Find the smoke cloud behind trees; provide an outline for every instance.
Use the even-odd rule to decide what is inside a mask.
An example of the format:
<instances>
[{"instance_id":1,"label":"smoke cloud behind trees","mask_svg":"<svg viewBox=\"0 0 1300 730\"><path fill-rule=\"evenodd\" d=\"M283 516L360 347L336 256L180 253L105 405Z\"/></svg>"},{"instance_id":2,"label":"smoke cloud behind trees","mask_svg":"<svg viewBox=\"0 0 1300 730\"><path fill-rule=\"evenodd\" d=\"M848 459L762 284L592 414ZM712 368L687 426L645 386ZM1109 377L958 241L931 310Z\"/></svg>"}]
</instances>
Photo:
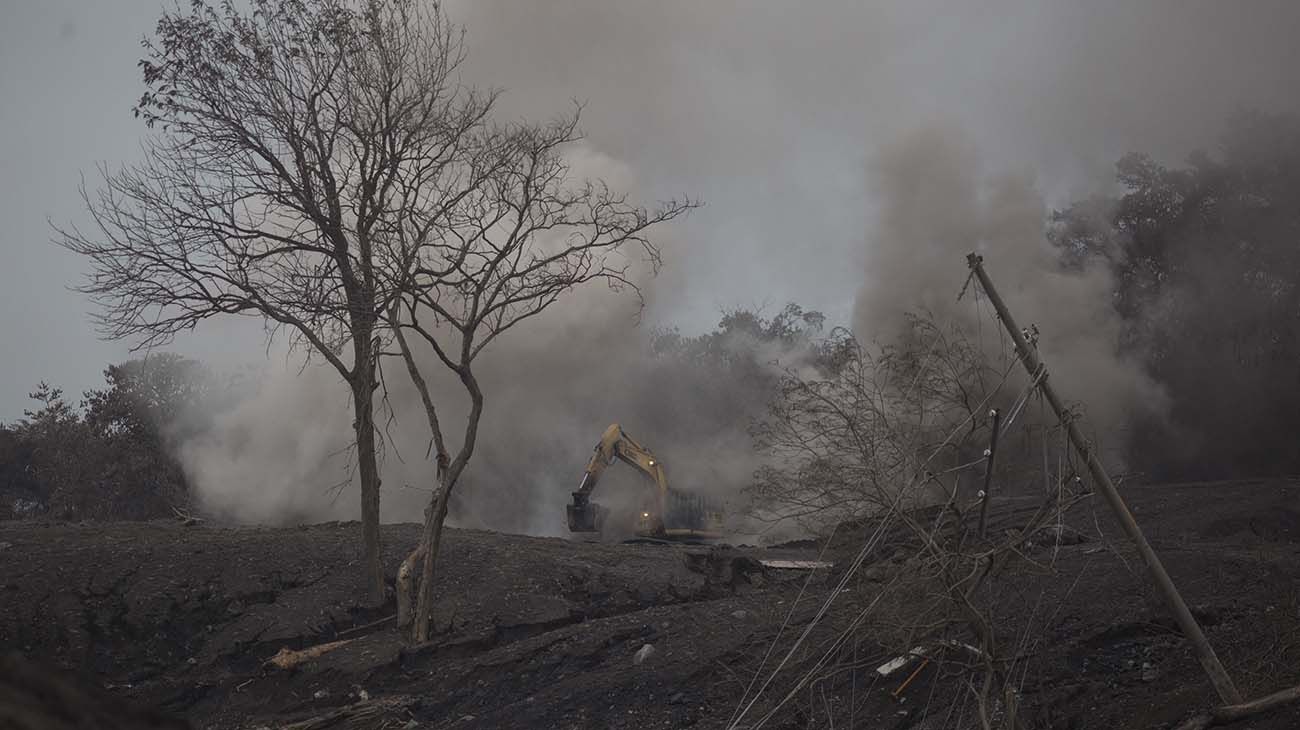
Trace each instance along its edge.
<instances>
[{"instance_id":1,"label":"smoke cloud behind trees","mask_svg":"<svg viewBox=\"0 0 1300 730\"><path fill-rule=\"evenodd\" d=\"M1043 330L1043 346L1068 398L1084 400L1099 423L1117 423L1135 402L1164 408L1163 392L1135 362L1138 352L1116 350L1124 325L1110 310L1114 271L1094 262L1082 272L1061 271L1043 234L1052 210L1097 193L1114 193L1114 161L1134 150L1176 166L1196 147L1210 145L1237 108L1297 111L1300 50L1293 41L1300 6L1286 1L1252 3L1247 9L1206 0L1135 3L822 3L796 10L789 3L613 3L589 0L528 5L500 0L453 0L446 9L468 32L467 82L505 87L504 113L539 118L564 111L573 97L584 102L584 169L644 198L697 194L707 206L670 231L659 276L643 275L647 309L603 291L573 297L485 356L487 404L484 439L454 514L461 523L555 534L564 502L603 427L614 420L663 456L675 483L732 485L748 476L746 407L727 411L746 388L703 370L691 377L652 357L653 328L679 325L687 335L708 331L726 309L751 308L773 315L789 300L827 313L829 325L850 325L865 339L889 337L896 314L917 307L949 312L965 274L963 253L979 248L1016 313ZM215 415L216 429L181 450L192 480L219 507L244 520L353 517L355 498L332 500L328 487L346 476L347 389L273 348L267 375L250 398ZM85 303L58 291L71 273L63 263L43 282L29 242L46 238L44 213L60 218L75 202L76 168L127 149L142 130L125 120L119 142L70 149L43 133L77 141L78 130L9 124L20 105L2 111L6 128L23 130L3 142L5 159L25 160L26 149L81 156L42 164L6 205L6 247L23 251L0 288L17 303L48 295L37 331L15 303L0 320L10 340L28 343L14 361L8 418L17 417L25 389L45 376L73 390L96 379L101 359L75 356L96 349L81 321ZM394 442L385 456L384 516L391 520L418 520L429 473L413 392L391 379ZM49 95L73 104L80 90L57 86L73 62L36 46L49 12L68 15L79 53L109 43L132 46L147 24L111 42L72 9L54 7L29 24L13 17L1 47L31 51L23 69L41 69ZM199 331L176 349L211 360L267 362L261 330L254 327ZM122 116L139 89L134 67L124 64L107 88L117 88ZM1 73L7 98L30 93L29 80L12 63ZM105 111L61 108L59 117L97 126ZM62 39L63 19L51 16L50 33ZM41 192L55 202L39 205L29 192Z\"/></svg>"}]
</instances>

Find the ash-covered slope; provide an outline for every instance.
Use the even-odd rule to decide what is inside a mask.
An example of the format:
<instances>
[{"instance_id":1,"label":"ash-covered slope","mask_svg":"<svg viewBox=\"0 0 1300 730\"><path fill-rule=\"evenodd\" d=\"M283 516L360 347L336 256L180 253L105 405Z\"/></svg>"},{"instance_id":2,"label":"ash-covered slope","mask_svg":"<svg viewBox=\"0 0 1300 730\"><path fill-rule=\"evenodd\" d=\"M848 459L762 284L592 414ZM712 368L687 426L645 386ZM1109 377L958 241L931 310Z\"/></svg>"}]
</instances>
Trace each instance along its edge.
<instances>
[{"instance_id":1,"label":"ash-covered slope","mask_svg":"<svg viewBox=\"0 0 1300 730\"><path fill-rule=\"evenodd\" d=\"M348 523L277 529L221 529L160 523L93 525L11 523L0 526L0 652L14 651L76 672L121 698L212 728L297 727L614 728L726 727L743 695L761 685L794 636L788 629L765 666L764 655L784 623L800 627L831 593L854 541L834 547L836 568L815 573L801 596L807 572L761 569L756 558L816 558L815 546L782 550L591 544L472 531L450 530L438 571L437 633L427 646L407 647L389 620L393 605L367 609L357 603L356 524ZM1023 588L997 609L1039 627L1023 653L1022 716L1031 728L1167 728L1207 705L1212 695L1188 645L1166 619L1133 552L1104 540L1117 534L1099 505L1076 516L1103 540L1028 549L1016 573ZM1126 495L1243 692L1253 697L1300 682L1300 485L1275 481L1129 488ZM858 727L931 728L966 691L952 672L927 670L899 693L900 677L873 678L888 651L864 636L842 651L857 664L857 684L833 683L800 691L765 727L803 727L818 715L815 703L856 702ZM741 726L749 727L791 689L794 672L817 658L900 563L873 557L763 696ZM413 524L385 528L385 563L391 575L419 531ZM282 650L296 650L343 642L287 670L267 662ZM1258 730L1279 730L1300 725L1300 712L1290 709L1249 723Z\"/></svg>"}]
</instances>

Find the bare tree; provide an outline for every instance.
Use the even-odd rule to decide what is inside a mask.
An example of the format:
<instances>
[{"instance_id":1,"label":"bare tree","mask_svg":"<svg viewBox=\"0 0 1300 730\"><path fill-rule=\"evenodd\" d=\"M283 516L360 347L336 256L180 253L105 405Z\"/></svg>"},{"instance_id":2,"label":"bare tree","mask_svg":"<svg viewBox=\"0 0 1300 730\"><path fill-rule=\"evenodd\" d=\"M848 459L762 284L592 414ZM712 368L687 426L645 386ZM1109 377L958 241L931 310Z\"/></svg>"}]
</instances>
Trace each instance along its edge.
<instances>
[{"instance_id":1,"label":"bare tree","mask_svg":"<svg viewBox=\"0 0 1300 730\"><path fill-rule=\"evenodd\" d=\"M908 315L908 327L898 341L877 347L864 346L845 330L835 330L819 347L821 354L810 366L784 373L766 413L752 428L755 446L766 458L749 490L761 515L773 519L792 519L816 527L888 511L898 505L900 488L913 474L936 473L978 457L979 438L988 436L979 402L998 384L999 377L975 346L956 329L940 327L930 316ZM930 477L917 489L905 495L908 508L941 500L958 485ZM958 422L964 425L958 434L948 433Z\"/></svg>"},{"instance_id":2,"label":"bare tree","mask_svg":"<svg viewBox=\"0 0 1300 730\"><path fill-rule=\"evenodd\" d=\"M248 4L194 0L189 9L164 12L140 62L146 90L133 110L154 132L144 141L142 161L114 172L102 168L103 186L94 194L81 189L94 226L57 228L56 242L90 259L91 271L82 289L102 308L97 318L105 336L130 339L140 348L158 345L214 316L256 315L310 357L324 358L351 388L363 524L365 591L376 602L384 595L378 528L380 488L374 411L379 354L392 335L385 315L412 292L415 257L446 241L446 231L463 231L473 210L464 203L492 193L519 157L519 136L487 120L497 94L461 87L455 73L463 57L461 34L437 9L412 0L251 0Z\"/></svg>"},{"instance_id":3,"label":"bare tree","mask_svg":"<svg viewBox=\"0 0 1300 730\"><path fill-rule=\"evenodd\" d=\"M474 362L487 347L508 330L544 311L564 294L588 283L602 282L615 289L638 290L629 272L637 256L656 269L661 253L647 236L650 228L683 215L697 204L689 200L664 202L652 210L629 203L626 196L600 183L574 179L564 149L578 140L578 112L544 125L516 125L507 131L509 153L488 183L463 198L438 234L409 241L404 251L411 263L400 300L392 306L389 317L404 364L421 398L432 437L437 483L426 511L421 543L398 571L399 622L411 620L411 585L415 564L422 564L412 637L417 643L428 639L434 569L450 496L474 452L478 426L484 407L484 395L474 371ZM469 400L456 453L448 448L435 394L429 386L428 368L455 376ZM414 345L421 342L432 355L419 358Z\"/></svg>"}]
</instances>

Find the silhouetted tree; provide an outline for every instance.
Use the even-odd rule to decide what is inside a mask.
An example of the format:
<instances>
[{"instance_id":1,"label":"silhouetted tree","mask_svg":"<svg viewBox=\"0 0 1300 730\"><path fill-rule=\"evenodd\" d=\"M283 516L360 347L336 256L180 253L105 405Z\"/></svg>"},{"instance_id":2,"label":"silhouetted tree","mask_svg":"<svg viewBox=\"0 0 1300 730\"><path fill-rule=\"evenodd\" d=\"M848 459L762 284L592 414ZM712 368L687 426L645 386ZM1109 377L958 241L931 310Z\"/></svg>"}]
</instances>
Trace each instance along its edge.
<instances>
[{"instance_id":1,"label":"silhouetted tree","mask_svg":"<svg viewBox=\"0 0 1300 730\"><path fill-rule=\"evenodd\" d=\"M87 391L78 407L67 400L61 390L42 382L31 396L40 406L26 411L24 420L0 429L0 461L5 477L1 488L15 517L42 513L61 519L148 519L172 515L174 509L188 509L192 498L183 471L171 452L181 424L189 423L212 386L208 374L197 362L165 352L105 369L106 388Z\"/></svg>"},{"instance_id":2,"label":"silhouetted tree","mask_svg":"<svg viewBox=\"0 0 1300 730\"><path fill-rule=\"evenodd\" d=\"M576 113L543 125L522 123L494 132L490 174L478 188L464 192L455 209L436 222L429 235L398 239L406 273L388 319L408 373L419 394L431 434L437 481L427 509L421 543L403 564L398 577L399 612L405 620L409 607L409 581L416 562L423 561L414 617L413 641L427 640L435 564L450 497L474 452L485 398L474 366L485 349L508 331L538 315L575 288L598 282L615 289L637 289L629 274L631 257L638 255L657 269L661 252L648 236L651 229L687 213L696 202L670 200L651 210L628 202L627 196L599 182L574 179L565 149L578 140ZM449 448L439 410L443 404L427 384L434 373L452 375L463 388L470 406L463 422L455 424L461 435L459 444ZM396 180L397 188L418 196L420 178ZM433 358L416 353L416 345L433 354Z\"/></svg>"},{"instance_id":3,"label":"silhouetted tree","mask_svg":"<svg viewBox=\"0 0 1300 730\"><path fill-rule=\"evenodd\" d=\"M486 236L507 219L529 227L538 213L562 230L573 213L602 225L621 211L621 201L595 188L572 200L581 209L554 206L555 167L531 167L574 136L572 124L498 126L489 119L497 94L460 85L461 32L446 20L439 6L410 0L253 0L243 3L197 1L162 15L140 63L146 89L134 110L155 133L145 141L143 161L105 175L98 193L83 192L94 226L59 230L58 243L88 258L92 270L83 290L100 305L99 321L105 335L156 346L214 316L259 316L296 346L332 365L350 389L361 500L364 587L371 601L382 600L384 589L379 540L379 481L375 411L379 354L393 338L388 313L406 314L411 303L436 313L446 296L474 297L473 315L459 324L470 329L473 353L493 338L479 335L550 294L495 285L516 280L541 292L562 291L565 281L548 264L534 265L533 230L517 230L504 246ZM531 272L532 278L501 277L507 266ZM582 255L562 262L589 265Z\"/></svg>"},{"instance_id":4,"label":"silhouetted tree","mask_svg":"<svg viewBox=\"0 0 1300 730\"><path fill-rule=\"evenodd\" d=\"M1171 410L1166 420L1154 419L1134 425L1129 458L1139 467L1162 476L1216 477L1236 473L1294 473L1300 470L1300 453L1293 448L1292 435L1300 426L1300 382L1295 365L1300 361L1300 118L1247 113L1231 122L1215 154L1196 153L1183 168L1168 168L1141 154L1126 155L1117 165L1117 178L1126 191L1116 199L1085 201L1055 214L1052 234L1067 256L1102 256L1110 262L1117 279L1115 306L1126 322L1124 347L1141 360L1170 396Z\"/></svg>"}]
</instances>

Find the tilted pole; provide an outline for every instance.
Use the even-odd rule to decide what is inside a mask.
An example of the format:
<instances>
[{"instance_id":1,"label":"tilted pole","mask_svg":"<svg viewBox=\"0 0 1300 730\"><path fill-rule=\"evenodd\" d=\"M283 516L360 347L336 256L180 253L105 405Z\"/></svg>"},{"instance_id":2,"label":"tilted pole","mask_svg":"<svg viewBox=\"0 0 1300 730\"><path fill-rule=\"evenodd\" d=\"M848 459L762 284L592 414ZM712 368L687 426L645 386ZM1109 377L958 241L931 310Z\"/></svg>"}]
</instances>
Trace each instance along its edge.
<instances>
[{"instance_id":1,"label":"tilted pole","mask_svg":"<svg viewBox=\"0 0 1300 730\"><path fill-rule=\"evenodd\" d=\"M1183 632L1192 641L1199 660L1223 702L1231 705L1240 704L1243 699L1213 649L1164 567L1109 477L1099 458L1088 446L1073 419L1064 407L1051 385L1042 362L1015 322L982 266L982 257L972 252L967 258L968 264L1014 342L1018 356L1032 379L1036 379L1050 406L1066 429L1070 441L1085 461L1093 478L1127 535L1132 541L1154 577L1158 587Z\"/></svg>"}]
</instances>

